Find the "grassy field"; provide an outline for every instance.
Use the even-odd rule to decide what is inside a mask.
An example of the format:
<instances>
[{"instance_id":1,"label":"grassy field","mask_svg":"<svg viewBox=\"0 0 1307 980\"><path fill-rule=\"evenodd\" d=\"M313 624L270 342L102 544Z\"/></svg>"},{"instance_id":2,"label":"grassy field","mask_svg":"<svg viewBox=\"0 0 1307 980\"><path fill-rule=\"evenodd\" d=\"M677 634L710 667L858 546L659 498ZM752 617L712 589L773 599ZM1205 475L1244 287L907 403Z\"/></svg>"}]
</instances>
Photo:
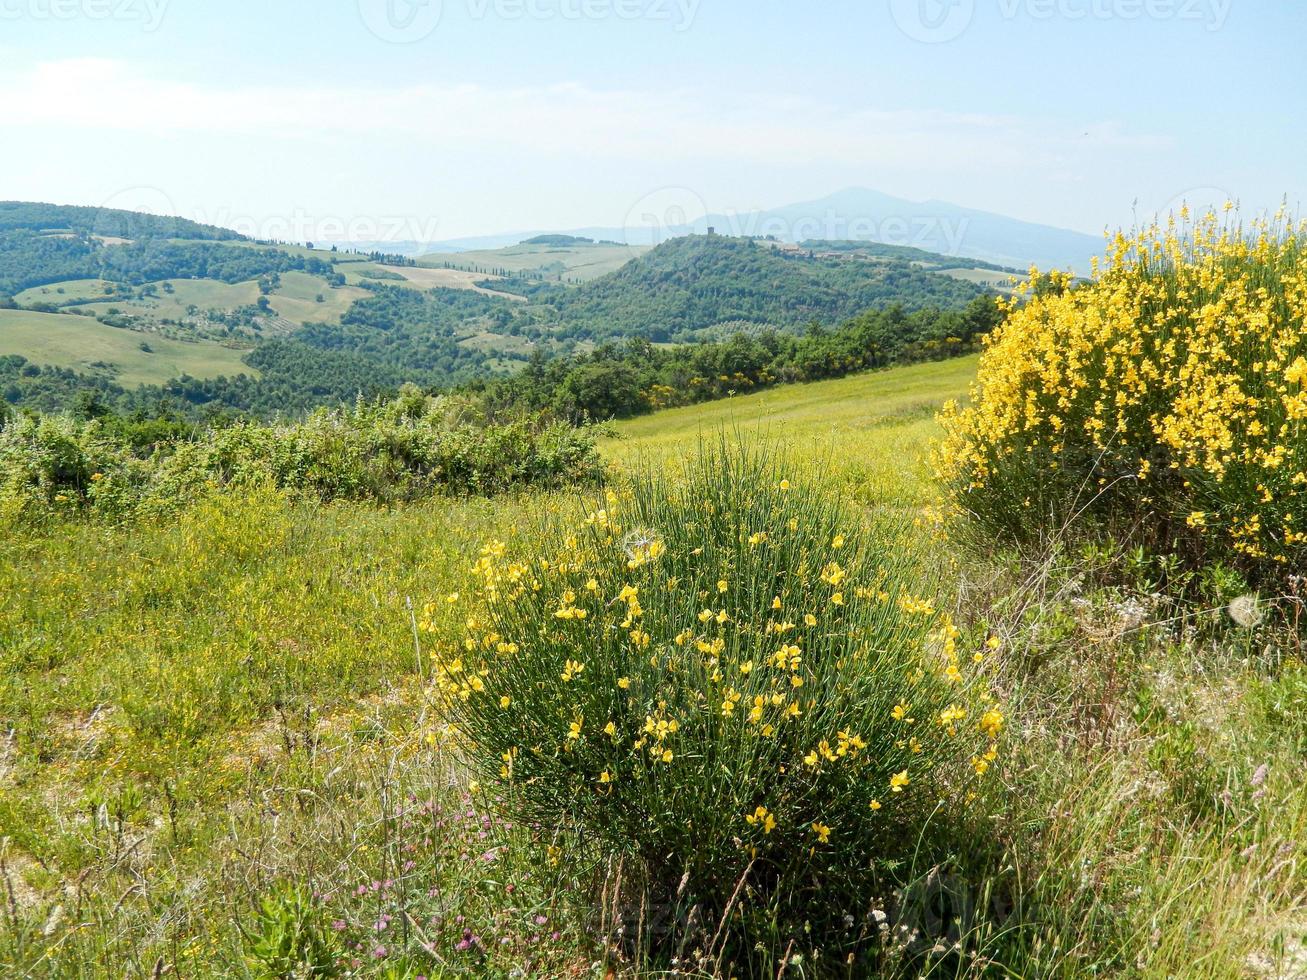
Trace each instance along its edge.
<instances>
[{"instance_id":1,"label":"grassy field","mask_svg":"<svg viewBox=\"0 0 1307 980\"><path fill-rule=\"evenodd\" d=\"M635 975L596 940L603 919L592 867L557 852L551 829L516 824L482 807L424 694L433 652L455 649L466 613L446 597L464 588L485 540L536 539L577 501L570 493L436 501L402 507L312 504L257 492L218 495L171 519L113 526L65 516L0 535L0 887L0 975L30 977L276 977L259 952L296 929L320 942L338 976L570 976ZM909 942L899 976L1191 978L1286 980L1307 976L1307 673L1272 653L1282 634L1231 630L1219 614L1181 619L1142 579L1134 590L1094 584L1101 557L1070 553L1032 564L1002 553L977 558L923 535L915 548L967 643L995 637L986 669L1008 720L1000 757L970 803L980 815L976 854L938 871L935 894L968 910L926 934L964 952L932 961ZM820 478L824 492L897 514L936 497L922 460L941 401L964 394L976 364L967 358L764 392L620 423L603 451L617 469L663 468L725 432L780 452L797 477ZM806 959L784 976L859 975ZM431 632L415 629L430 602Z\"/></svg>"},{"instance_id":2,"label":"grassy field","mask_svg":"<svg viewBox=\"0 0 1307 980\"><path fill-rule=\"evenodd\" d=\"M97 279L69 280L68 281L30 288L17 294L14 298L19 306L29 306L35 303L48 303L58 306L105 297L105 287L109 285L106 281Z\"/></svg>"},{"instance_id":3,"label":"grassy field","mask_svg":"<svg viewBox=\"0 0 1307 980\"><path fill-rule=\"evenodd\" d=\"M605 445L608 456L621 465L674 463L696 448L702 437L712 442L720 431L740 432L803 458L824 460L839 477L841 492L865 503L920 506L928 502L932 493L922 452L938 431L934 418L939 406L948 399L963 397L976 368L974 356L802 385L783 386L721 401L674 409L617 424L617 439Z\"/></svg>"},{"instance_id":4,"label":"grassy field","mask_svg":"<svg viewBox=\"0 0 1307 980\"><path fill-rule=\"evenodd\" d=\"M20 354L37 364L48 364L83 371L110 370L119 383L129 387L141 384L160 384L184 373L199 378L258 373L241 362L242 352L211 341L183 342L104 325L89 317L14 310L0 310L0 354Z\"/></svg>"},{"instance_id":5,"label":"grassy field","mask_svg":"<svg viewBox=\"0 0 1307 980\"><path fill-rule=\"evenodd\" d=\"M941 271L944 275L985 286L1003 292L1011 292L1014 278L1012 274L983 269L951 269Z\"/></svg>"},{"instance_id":6,"label":"grassy field","mask_svg":"<svg viewBox=\"0 0 1307 980\"><path fill-rule=\"evenodd\" d=\"M96 315L103 315L113 310L139 319L143 325L158 324L166 320L182 323L200 323L209 311L229 312L255 303L261 294L256 280L232 284L212 280L174 279L153 284L159 289L153 296L139 298L103 297L103 284L96 280L67 282L26 291L17 299L21 303L46 302L61 306L74 304ZM354 302L369 295L368 291L352 286L330 287L320 278L302 272L288 272L281 275L281 284L269 297L270 305L278 316L296 326L307 321L337 323ZM98 302L85 301L101 296Z\"/></svg>"},{"instance_id":7,"label":"grassy field","mask_svg":"<svg viewBox=\"0 0 1307 980\"><path fill-rule=\"evenodd\" d=\"M319 278L302 272L287 272L280 275L281 284L269 297L270 304L279 316L297 325L306 322L320 322L338 324L341 318L356 301L371 295L367 290L350 286L330 287ZM316 301L321 295L323 302Z\"/></svg>"},{"instance_id":8,"label":"grassy field","mask_svg":"<svg viewBox=\"0 0 1307 980\"><path fill-rule=\"evenodd\" d=\"M587 281L614 271L649 250L642 246L583 244L567 246L520 244L499 249L448 253L431 253L418 258L419 265L433 268L440 267L447 263L455 269L475 269L504 270L509 274L531 273L543 275L546 279L566 281L576 280Z\"/></svg>"}]
</instances>

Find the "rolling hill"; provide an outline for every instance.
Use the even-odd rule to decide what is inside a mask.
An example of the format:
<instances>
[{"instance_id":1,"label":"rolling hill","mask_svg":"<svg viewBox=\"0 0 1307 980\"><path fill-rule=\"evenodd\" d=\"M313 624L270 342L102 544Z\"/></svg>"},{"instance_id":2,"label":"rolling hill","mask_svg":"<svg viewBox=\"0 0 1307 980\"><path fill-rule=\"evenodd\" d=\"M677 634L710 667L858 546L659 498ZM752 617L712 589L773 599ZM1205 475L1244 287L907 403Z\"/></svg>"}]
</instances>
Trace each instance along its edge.
<instances>
[{"instance_id":1,"label":"rolling hill","mask_svg":"<svg viewBox=\"0 0 1307 980\"><path fill-rule=\"evenodd\" d=\"M9 202L0 208L0 382L6 401L51 408L80 386L94 388L111 404L136 408L165 396L188 410L228 409L274 416L394 388L407 380L434 387L511 373L535 356L583 354L608 341L638 340L660 344L696 343L771 332L798 336L815 324L833 328L876 308L961 310L1009 270L974 260L873 243L817 241L800 244L703 234L668 240L651 249L562 236L543 236L500 250L413 259L378 252L358 253L245 239L228 230L175 219L87 208ZM895 349L895 337L878 340L880 350Z\"/></svg>"},{"instance_id":2,"label":"rolling hill","mask_svg":"<svg viewBox=\"0 0 1307 980\"><path fill-rule=\"evenodd\" d=\"M803 250L785 251L768 244L717 235L699 235L669 240L610 274L570 290L556 289L541 298L534 318L554 335L590 339L641 336L657 342L685 342L763 327L794 331L813 323L833 325L875 306L899 305L910 311L926 306L961 307L981 292L979 286L944 275L914 259L891 256L865 257L855 253L819 256Z\"/></svg>"}]
</instances>

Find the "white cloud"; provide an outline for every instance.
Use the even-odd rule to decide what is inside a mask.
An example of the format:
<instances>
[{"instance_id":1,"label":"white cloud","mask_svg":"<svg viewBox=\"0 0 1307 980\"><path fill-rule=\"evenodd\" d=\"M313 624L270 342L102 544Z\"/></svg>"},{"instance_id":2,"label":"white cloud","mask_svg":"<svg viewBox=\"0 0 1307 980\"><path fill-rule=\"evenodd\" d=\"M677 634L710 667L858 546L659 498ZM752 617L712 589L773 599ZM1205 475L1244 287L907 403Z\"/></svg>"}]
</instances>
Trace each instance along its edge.
<instances>
[{"instance_id":1,"label":"white cloud","mask_svg":"<svg viewBox=\"0 0 1307 980\"><path fill-rule=\"evenodd\" d=\"M991 114L865 109L850 110L812 98L734 100L729 106L695 91L599 90L571 83L525 88L417 84L401 87L240 86L223 81L204 85L143 75L124 62L107 59L73 59L40 63L29 70L0 74L0 127L70 127L81 131L245 135L263 139L382 140L478 153L513 153L619 159L722 160L796 166L838 159L842 164L954 171L962 164L982 171L1061 167L1095 153L1157 147L1156 141L1130 136L1110 122L1039 121Z\"/></svg>"}]
</instances>

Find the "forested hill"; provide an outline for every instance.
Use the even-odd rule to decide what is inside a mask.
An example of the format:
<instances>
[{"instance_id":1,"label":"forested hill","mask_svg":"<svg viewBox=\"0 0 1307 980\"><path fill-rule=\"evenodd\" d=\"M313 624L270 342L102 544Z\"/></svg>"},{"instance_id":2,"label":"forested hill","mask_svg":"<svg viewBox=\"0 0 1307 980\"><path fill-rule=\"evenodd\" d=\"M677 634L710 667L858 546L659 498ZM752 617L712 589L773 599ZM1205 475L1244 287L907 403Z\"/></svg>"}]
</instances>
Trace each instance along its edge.
<instances>
[{"instance_id":1,"label":"forested hill","mask_svg":"<svg viewBox=\"0 0 1307 980\"><path fill-rule=\"evenodd\" d=\"M757 325L792 331L814 322L832 326L873 307L896 304L907 310L962 307L982 291L980 287L896 257L820 256L810 251L783 250L765 242L703 234L670 240L608 275L572 289L554 289L537 299L542 308L533 312L560 336L592 338L643 337L656 342L701 340L707 331L723 334Z\"/></svg>"},{"instance_id":2,"label":"forested hill","mask_svg":"<svg viewBox=\"0 0 1307 980\"><path fill-rule=\"evenodd\" d=\"M0 201L0 233L19 230L53 233L66 233L135 240L142 238L175 238L191 240L223 241L242 240L243 236L232 230L176 217L155 215L124 210L84 206L69 206L30 202Z\"/></svg>"}]
</instances>

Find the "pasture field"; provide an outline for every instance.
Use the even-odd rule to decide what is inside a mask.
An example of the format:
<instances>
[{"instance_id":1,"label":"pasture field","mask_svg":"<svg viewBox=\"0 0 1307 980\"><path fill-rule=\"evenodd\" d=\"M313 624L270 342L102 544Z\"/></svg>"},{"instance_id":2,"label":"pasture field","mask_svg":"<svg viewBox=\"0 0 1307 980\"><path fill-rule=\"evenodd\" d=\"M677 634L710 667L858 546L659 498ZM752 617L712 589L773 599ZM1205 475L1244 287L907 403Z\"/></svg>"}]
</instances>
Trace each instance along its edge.
<instances>
[{"instance_id":1,"label":"pasture field","mask_svg":"<svg viewBox=\"0 0 1307 980\"><path fill-rule=\"evenodd\" d=\"M800 385L786 385L728 399L672 409L616 424L617 439L604 445L606 453L617 463L630 468L646 461L658 465L675 462L696 449L701 438L711 441L719 430L738 432L805 459L822 459L839 478L840 492L862 503L917 508L929 502L932 492L922 450L939 433L934 417L943 401L964 396L976 369L974 356Z\"/></svg>"},{"instance_id":2,"label":"pasture field","mask_svg":"<svg viewBox=\"0 0 1307 980\"><path fill-rule=\"evenodd\" d=\"M548 828L514 820L496 808L460 762L427 685L467 640L469 567L515 541L537 552L601 501L592 491L435 500L402 506L312 503L258 490L219 492L168 518L114 525L60 513L0 537L0 891L0 974L27 977L277 977L316 963L324 977L666 976L666 960L641 965L639 944L613 938L609 908L594 890L607 872ZM885 936L880 973L845 967L841 950L781 963L782 976L1108 977L1286 980L1307 974L1307 672L1269 657L1281 635L1230 630L1217 614L1182 620L1150 589L1145 566L1135 589L1098 584L1103 554L1058 553L1034 563L1001 553L980 558L931 534L922 511L938 497L924 460L942 402L965 395L977 362L964 358L761 392L621 423L601 446L617 474L661 473L724 437L776 454L783 473L894 524L925 584L957 625L959 648L976 654L1004 717L1001 753L966 797L973 843L948 864L915 872L868 901L924 894L950 916L917 923L925 937ZM681 976L711 976L710 967L690 965Z\"/></svg>"},{"instance_id":3,"label":"pasture field","mask_svg":"<svg viewBox=\"0 0 1307 980\"><path fill-rule=\"evenodd\" d=\"M322 279L305 273L292 271L280 274L281 285L268 297L271 307L283 318L297 325L307 322L320 322L337 324L353 303L370 295L369 291L351 286L330 287ZM321 295L323 302L316 301Z\"/></svg>"},{"instance_id":4,"label":"pasture field","mask_svg":"<svg viewBox=\"0 0 1307 980\"><path fill-rule=\"evenodd\" d=\"M1012 274L983 269L949 269L941 270L942 274L991 288L1004 293L1011 293L1013 286L1013 278Z\"/></svg>"},{"instance_id":5,"label":"pasture field","mask_svg":"<svg viewBox=\"0 0 1307 980\"><path fill-rule=\"evenodd\" d=\"M456 269L480 269L503 270L510 274L539 273L547 279L559 281L577 280L588 281L612 272L648 251L649 247L618 244L536 245L521 244L498 249L469 251L457 253L431 253L418 257L419 266L438 268L448 263Z\"/></svg>"},{"instance_id":6,"label":"pasture field","mask_svg":"<svg viewBox=\"0 0 1307 980\"><path fill-rule=\"evenodd\" d=\"M477 282L498 277L453 269L416 267L397 267L384 266L377 267L401 277L405 282L395 282L394 285L405 285L422 290L441 288L466 289L484 294L516 301L525 301L524 297L492 290L476 285Z\"/></svg>"},{"instance_id":7,"label":"pasture field","mask_svg":"<svg viewBox=\"0 0 1307 980\"><path fill-rule=\"evenodd\" d=\"M111 285L105 281L96 279L73 280L35 287L19 292L14 298L18 305L27 306L37 303L47 303L58 306L87 301L105 297L105 287Z\"/></svg>"},{"instance_id":8,"label":"pasture field","mask_svg":"<svg viewBox=\"0 0 1307 980\"><path fill-rule=\"evenodd\" d=\"M211 341L185 342L105 325L87 316L40 313L22 310L0 310L0 354L20 354L37 364L48 364L88 372L109 370L119 384L130 387L140 384L161 384L182 374L203 378L257 373L242 362L242 352Z\"/></svg>"}]
</instances>

